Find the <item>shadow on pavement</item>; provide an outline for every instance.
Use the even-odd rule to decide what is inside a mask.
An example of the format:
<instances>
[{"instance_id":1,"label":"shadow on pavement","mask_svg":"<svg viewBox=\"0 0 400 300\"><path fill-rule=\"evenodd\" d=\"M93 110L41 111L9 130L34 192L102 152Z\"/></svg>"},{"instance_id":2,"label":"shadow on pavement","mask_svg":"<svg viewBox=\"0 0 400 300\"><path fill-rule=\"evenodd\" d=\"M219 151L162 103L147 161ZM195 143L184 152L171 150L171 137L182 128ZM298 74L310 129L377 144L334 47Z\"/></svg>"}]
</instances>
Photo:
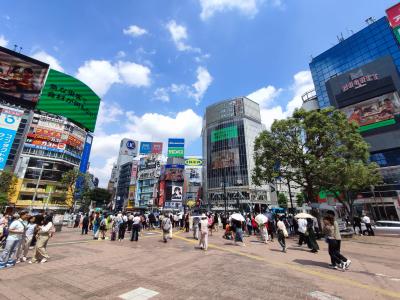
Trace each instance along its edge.
<instances>
[{"instance_id":1,"label":"shadow on pavement","mask_svg":"<svg viewBox=\"0 0 400 300\"><path fill-rule=\"evenodd\" d=\"M324 262L310 260L300 259L296 259L292 261L301 265L316 266L321 267L327 269L329 264Z\"/></svg>"}]
</instances>

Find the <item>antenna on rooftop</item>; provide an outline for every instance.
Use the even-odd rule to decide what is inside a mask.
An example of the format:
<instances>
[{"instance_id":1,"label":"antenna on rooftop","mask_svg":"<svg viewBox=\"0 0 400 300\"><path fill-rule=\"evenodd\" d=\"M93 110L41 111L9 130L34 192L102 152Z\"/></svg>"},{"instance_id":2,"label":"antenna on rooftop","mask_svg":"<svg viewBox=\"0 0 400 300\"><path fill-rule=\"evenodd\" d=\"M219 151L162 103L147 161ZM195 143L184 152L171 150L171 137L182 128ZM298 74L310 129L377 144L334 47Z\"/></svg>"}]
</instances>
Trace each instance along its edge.
<instances>
[{"instance_id":1,"label":"antenna on rooftop","mask_svg":"<svg viewBox=\"0 0 400 300\"><path fill-rule=\"evenodd\" d=\"M19 52L20 54L23 48L21 47L19 47Z\"/></svg>"},{"instance_id":2,"label":"antenna on rooftop","mask_svg":"<svg viewBox=\"0 0 400 300\"><path fill-rule=\"evenodd\" d=\"M17 43L16 45L15 43L13 51L14 50L16 52L18 47Z\"/></svg>"},{"instance_id":3,"label":"antenna on rooftop","mask_svg":"<svg viewBox=\"0 0 400 300\"><path fill-rule=\"evenodd\" d=\"M365 22L368 24L366 25L370 25L376 21L377 20L373 17L370 17L365 20Z\"/></svg>"}]
</instances>

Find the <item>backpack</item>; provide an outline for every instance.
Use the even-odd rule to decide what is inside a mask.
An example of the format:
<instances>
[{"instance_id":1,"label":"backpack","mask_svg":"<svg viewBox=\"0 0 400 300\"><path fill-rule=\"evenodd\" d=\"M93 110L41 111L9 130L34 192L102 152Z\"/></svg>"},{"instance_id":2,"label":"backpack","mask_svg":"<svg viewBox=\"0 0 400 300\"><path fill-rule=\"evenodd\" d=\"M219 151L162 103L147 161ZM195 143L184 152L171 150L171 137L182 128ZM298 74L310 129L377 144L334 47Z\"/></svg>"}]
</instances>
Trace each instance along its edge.
<instances>
[{"instance_id":1,"label":"backpack","mask_svg":"<svg viewBox=\"0 0 400 300\"><path fill-rule=\"evenodd\" d=\"M171 222L169 218L167 218L163 220L163 231L169 231L171 227Z\"/></svg>"}]
</instances>

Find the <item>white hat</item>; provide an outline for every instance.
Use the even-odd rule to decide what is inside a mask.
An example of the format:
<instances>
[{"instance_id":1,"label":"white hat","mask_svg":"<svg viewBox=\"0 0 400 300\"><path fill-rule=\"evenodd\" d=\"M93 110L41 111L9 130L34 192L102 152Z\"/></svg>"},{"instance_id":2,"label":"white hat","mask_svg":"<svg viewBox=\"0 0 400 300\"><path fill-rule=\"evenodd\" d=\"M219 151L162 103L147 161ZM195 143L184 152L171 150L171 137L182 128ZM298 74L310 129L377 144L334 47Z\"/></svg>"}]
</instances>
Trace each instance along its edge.
<instances>
[{"instance_id":1,"label":"white hat","mask_svg":"<svg viewBox=\"0 0 400 300\"><path fill-rule=\"evenodd\" d=\"M207 216L203 213L202 212L201 218L207 218Z\"/></svg>"}]
</instances>

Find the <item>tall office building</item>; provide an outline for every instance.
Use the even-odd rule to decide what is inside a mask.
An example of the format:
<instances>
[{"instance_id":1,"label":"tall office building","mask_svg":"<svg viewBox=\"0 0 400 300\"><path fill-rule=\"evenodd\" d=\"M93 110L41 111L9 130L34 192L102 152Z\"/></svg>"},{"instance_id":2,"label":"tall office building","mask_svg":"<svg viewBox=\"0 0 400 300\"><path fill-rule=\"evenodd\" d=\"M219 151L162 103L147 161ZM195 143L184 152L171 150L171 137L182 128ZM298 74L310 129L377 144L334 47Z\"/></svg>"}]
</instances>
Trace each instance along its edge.
<instances>
[{"instance_id":1,"label":"tall office building","mask_svg":"<svg viewBox=\"0 0 400 300\"><path fill-rule=\"evenodd\" d=\"M370 146L371 160L378 163L384 179L384 185L376 187L374 192L361 192L357 195L356 210L369 210L375 219L400 218L400 208L398 200L400 189L400 100L399 96L400 86L400 51L399 44L387 18L384 17L376 21L370 18L367 27L345 39L341 40L338 44L312 59L310 66L315 87L316 97L321 108L332 106L337 108L344 112L350 120L358 123L362 135ZM315 97L308 94L303 99L304 103L315 101Z\"/></svg>"},{"instance_id":2,"label":"tall office building","mask_svg":"<svg viewBox=\"0 0 400 300\"><path fill-rule=\"evenodd\" d=\"M203 140L203 157L204 161L203 184L203 205L207 204L212 210L220 210L224 209L226 198L228 208L239 207L246 210L255 204L272 204L276 203L275 193L270 193L270 185L259 187L254 185L251 179L254 162L253 156L255 139L263 131L259 104L245 97L240 97L233 99L222 101L207 107L203 122L202 136Z\"/></svg>"}]
</instances>

